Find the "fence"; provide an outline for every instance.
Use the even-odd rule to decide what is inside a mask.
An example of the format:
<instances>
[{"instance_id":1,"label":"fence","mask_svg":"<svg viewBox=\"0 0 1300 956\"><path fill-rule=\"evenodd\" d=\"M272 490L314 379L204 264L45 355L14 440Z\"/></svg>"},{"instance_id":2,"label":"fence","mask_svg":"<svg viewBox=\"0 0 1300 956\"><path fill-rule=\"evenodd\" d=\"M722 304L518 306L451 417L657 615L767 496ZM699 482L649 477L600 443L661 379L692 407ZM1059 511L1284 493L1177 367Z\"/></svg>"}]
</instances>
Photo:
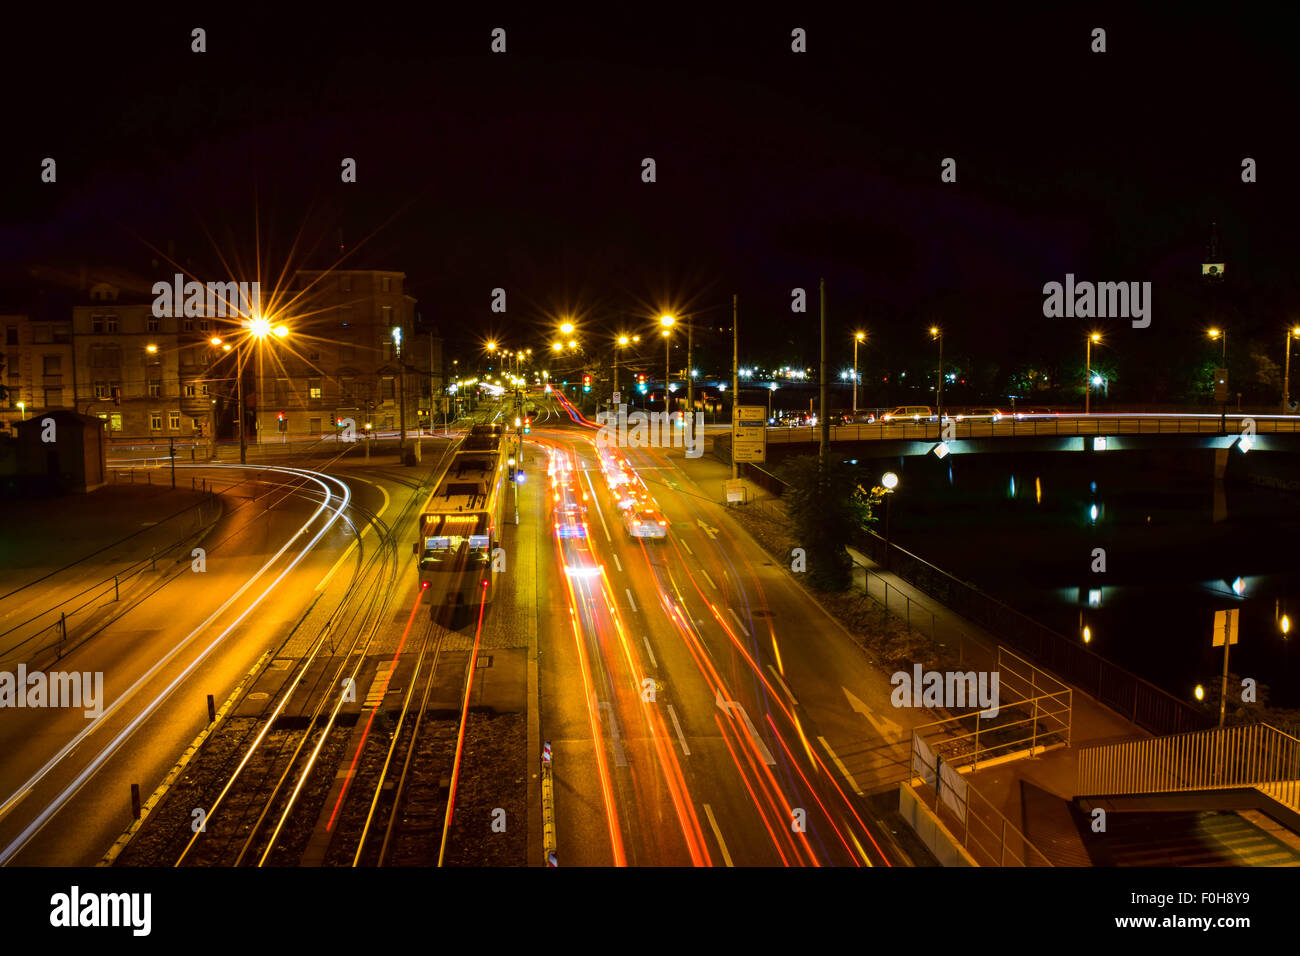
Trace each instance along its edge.
<instances>
[{"instance_id":1,"label":"fence","mask_svg":"<svg viewBox=\"0 0 1300 956\"><path fill-rule=\"evenodd\" d=\"M1027 656L1134 723L1156 734L1180 733L1204 728L1207 718L1189 704L1119 666L1108 661L1074 641L892 543L889 545L889 570L946 606L1011 644ZM885 541L873 533L864 531L857 543L875 562L884 564Z\"/></svg>"},{"instance_id":2,"label":"fence","mask_svg":"<svg viewBox=\"0 0 1300 956\"><path fill-rule=\"evenodd\" d=\"M856 588L860 580L863 593L884 607L885 611L904 619L908 629L923 634L927 633L933 642L936 638L936 620L933 611L921 606L895 585L891 585L885 576L875 573L851 554L853 583ZM963 655L959 634L959 660ZM918 627L913 624L913 617L922 624ZM928 617L928 629L923 625ZM891 590L893 595L891 608Z\"/></svg>"},{"instance_id":3,"label":"fence","mask_svg":"<svg viewBox=\"0 0 1300 956\"><path fill-rule=\"evenodd\" d=\"M1054 866L1046 856L951 765L940 755L932 751L921 737L914 733L912 748L913 787L919 798L932 805L935 814L978 864L984 866Z\"/></svg>"},{"instance_id":4,"label":"fence","mask_svg":"<svg viewBox=\"0 0 1300 956\"><path fill-rule=\"evenodd\" d=\"M1072 732L1072 691L1058 680L1007 649L999 646L996 669L999 676L997 707L965 713L915 727L914 734L935 754L949 765L977 769L982 762L1022 755L1034 755L1052 747L1069 746Z\"/></svg>"},{"instance_id":5,"label":"fence","mask_svg":"<svg viewBox=\"0 0 1300 956\"><path fill-rule=\"evenodd\" d=\"M121 604L122 588L128 588L147 572L157 571L157 562L189 560L192 540L204 526L205 516L214 521L221 515L221 505L212 496L178 513L175 518L194 510L196 525L168 546L152 548L150 555L125 565L115 573L85 587L69 597L39 611L0 633L0 664L31 661L43 651L54 650L57 659L97 633L130 608L130 595L126 604ZM120 608L101 620L95 614L110 604L120 604ZM83 630L80 634L70 630L79 624Z\"/></svg>"},{"instance_id":6,"label":"fence","mask_svg":"<svg viewBox=\"0 0 1300 956\"><path fill-rule=\"evenodd\" d=\"M1255 788L1300 813L1300 739L1265 723L1217 728L1187 734L1083 748L1079 754L1078 793L1088 795L1149 793L1232 788Z\"/></svg>"},{"instance_id":7,"label":"fence","mask_svg":"<svg viewBox=\"0 0 1300 956\"><path fill-rule=\"evenodd\" d=\"M1242 417L1250 417L1255 421L1257 433L1300 433L1300 416L1251 416L1214 414L1180 418L1144 417L1055 416L1018 420L1008 416L995 423L985 420L948 421L941 426L937 420L928 422L900 422L833 426L829 429L831 442L894 440L942 441L942 428L951 428L950 440L995 437L1049 437L1095 435L1223 434L1240 432ZM766 430L766 444L820 443L820 426L772 426Z\"/></svg>"}]
</instances>

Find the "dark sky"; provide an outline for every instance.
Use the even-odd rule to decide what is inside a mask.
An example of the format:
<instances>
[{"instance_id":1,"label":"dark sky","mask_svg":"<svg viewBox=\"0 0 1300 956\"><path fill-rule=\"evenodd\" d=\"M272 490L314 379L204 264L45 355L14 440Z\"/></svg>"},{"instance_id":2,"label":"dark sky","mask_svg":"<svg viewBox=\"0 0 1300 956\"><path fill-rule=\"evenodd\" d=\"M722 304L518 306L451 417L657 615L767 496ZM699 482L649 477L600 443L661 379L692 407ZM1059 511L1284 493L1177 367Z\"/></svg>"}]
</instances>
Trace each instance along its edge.
<instances>
[{"instance_id":1,"label":"dark sky","mask_svg":"<svg viewBox=\"0 0 1300 956\"><path fill-rule=\"evenodd\" d=\"M548 342L553 316L573 310L591 335L667 307L725 320L731 293L739 293L750 361L816 361L816 280L826 277L834 341L867 326L881 355L928 355L924 327L942 321L952 354L995 363L1073 347L1083 321L1043 319L1041 285L1072 272L1081 278L1154 282L1153 327L1140 331L1115 322L1110 346L1132 363L1203 353L1206 310L1266 344L1299 309L1294 57L1285 25L1223 7L1137 15L1100 9L1019 16L1010 10L897 15L789 6L781 15L643 4L587 16L535 6L448 14L441 4L401 11L320 7L291 17L201 5L184 14L75 17L55 8L5 32L0 71L7 92L0 258L8 271L104 262L144 268L169 239L198 273L225 272L220 260L251 269L258 214L263 261L317 267L334 263L339 228L351 253L344 265L402 269L420 310L465 351L490 334L528 346ZM1230 280L1217 297L1203 295L1199 273L1214 221ZM792 287L809 289L811 313L790 316ZM489 312L491 288L509 292L507 316ZM57 158L58 183L38 182L42 157ZM358 184L338 181L343 156L358 160ZM190 28L206 27L208 53L190 53ZM791 28L807 29L809 53L790 52ZM489 32L506 28L507 54L491 55ZM1090 53L1092 27L1107 29L1107 53ZM957 183L940 183L942 158L957 159ZM1257 160L1259 182L1241 183L1241 159ZM657 160L657 183L640 182L641 159Z\"/></svg>"}]
</instances>

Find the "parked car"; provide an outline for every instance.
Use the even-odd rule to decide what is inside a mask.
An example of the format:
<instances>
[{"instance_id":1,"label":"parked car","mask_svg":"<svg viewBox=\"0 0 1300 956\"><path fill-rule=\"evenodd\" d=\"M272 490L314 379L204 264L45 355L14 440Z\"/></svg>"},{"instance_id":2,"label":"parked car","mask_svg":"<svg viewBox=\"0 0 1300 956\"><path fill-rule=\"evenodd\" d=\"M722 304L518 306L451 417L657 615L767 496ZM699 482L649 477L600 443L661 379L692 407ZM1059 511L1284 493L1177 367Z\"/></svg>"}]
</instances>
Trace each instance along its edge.
<instances>
[{"instance_id":1,"label":"parked car","mask_svg":"<svg viewBox=\"0 0 1300 956\"><path fill-rule=\"evenodd\" d=\"M882 416L882 421L896 423L928 421L935 420L936 416L932 408L928 406L910 405L906 406L900 406Z\"/></svg>"}]
</instances>

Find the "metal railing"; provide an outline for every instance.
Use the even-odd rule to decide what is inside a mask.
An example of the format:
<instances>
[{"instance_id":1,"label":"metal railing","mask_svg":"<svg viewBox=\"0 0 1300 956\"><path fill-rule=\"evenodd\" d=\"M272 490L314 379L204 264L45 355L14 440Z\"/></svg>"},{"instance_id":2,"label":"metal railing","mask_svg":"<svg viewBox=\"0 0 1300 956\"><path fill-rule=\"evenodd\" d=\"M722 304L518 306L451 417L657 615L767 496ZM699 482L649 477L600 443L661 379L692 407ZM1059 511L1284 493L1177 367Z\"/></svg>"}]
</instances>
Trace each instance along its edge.
<instances>
[{"instance_id":1,"label":"metal railing","mask_svg":"<svg viewBox=\"0 0 1300 956\"><path fill-rule=\"evenodd\" d=\"M1079 756L1077 793L1084 795L1155 793L1253 787L1300 813L1300 738L1263 723L1219 728L1185 734L1083 748Z\"/></svg>"},{"instance_id":2,"label":"metal railing","mask_svg":"<svg viewBox=\"0 0 1300 956\"><path fill-rule=\"evenodd\" d=\"M861 586L863 594L882 606L886 612L903 619L909 631L920 634L928 634L931 640L936 640L936 619L932 610L923 607L895 585L891 585L885 576L876 573L853 557L851 571L854 587ZM963 655L961 637L959 633L959 660ZM919 622L914 626L913 617ZM928 617L928 629L924 624ZM891 590L893 594L891 607Z\"/></svg>"},{"instance_id":3,"label":"metal railing","mask_svg":"<svg viewBox=\"0 0 1300 956\"><path fill-rule=\"evenodd\" d=\"M1239 433L1244 417L1253 418L1258 433L1300 433L1300 416L1245 416L1235 413L1227 416L1211 415L1193 418L1076 416L1024 419L1004 418L995 423L987 421L948 421L942 426L938 421L885 423L831 426L830 431L831 442L895 440L941 441L943 427L951 428L950 438L957 439L1000 437L1050 437L1092 435L1207 434ZM766 434L767 444L820 443L820 428L816 426L768 426Z\"/></svg>"},{"instance_id":4,"label":"metal railing","mask_svg":"<svg viewBox=\"0 0 1300 956\"><path fill-rule=\"evenodd\" d=\"M949 765L978 769L981 762L1022 754L1028 756L1054 747L1069 747L1072 730L1072 691L1058 680L1007 649L998 647L997 672L999 677L997 709L977 710L915 727L914 734Z\"/></svg>"},{"instance_id":5,"label":"metal railing","mask_svg":"<svg viewBox=\"0 0 1300 956\"><path fill-rule=\"evenodd\" d=\"M1208 718L1194 707L1004 603L909 552L890 543L888 565L891 571L947 608L963 616L1013 646L1035 662L1139 726L1159 735L1203 729ZM871 532L864 532L855 544L878 564L884 564L885 540Z\"/></svg>"},{"instance_id":6,"label":"metal railing","mask_svg":"<svg viewBox=\"0 0 1300 956\"><path fill-rule=\"evenodd\" d=\"M929 749L918 735L913 733L912 766L916 774L910 783L919 798L932 806L933 812L979 866L1053 866L1049 859L1004 815L943 758Z\"/></svg>"}]
</instances>

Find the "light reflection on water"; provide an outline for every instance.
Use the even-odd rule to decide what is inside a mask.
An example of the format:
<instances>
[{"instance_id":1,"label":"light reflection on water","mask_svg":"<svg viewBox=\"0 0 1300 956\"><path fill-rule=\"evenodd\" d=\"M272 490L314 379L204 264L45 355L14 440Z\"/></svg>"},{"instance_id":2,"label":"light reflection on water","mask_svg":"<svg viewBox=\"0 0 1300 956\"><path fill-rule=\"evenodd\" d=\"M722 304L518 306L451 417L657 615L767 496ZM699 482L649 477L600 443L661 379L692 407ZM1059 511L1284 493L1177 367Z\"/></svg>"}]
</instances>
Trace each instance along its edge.
<instances>
[{"instance_id":1,"label":"light reflection on water","mask_svg":"<svg viewBox=\"0 0 1300 956\"><path fill-rule=\"evenodd\" d=\"M1105 459L1073 455L950 455L945 462L894 458L889 466L901 475L900 489L892 503L892 538L900 545L1078 641L1088 627L1090 648L1188 700L1194 686L1220 676L1223 656L1210 644L1215 610L1241 608L1241 645L1232 650L1232 671L1270 685L1274 704L1300 707L1300 667L1280 622L1300 614L1300 559L1290 542L1300 541L1300 496L1253 486L1229 485L1218 490L1228 507L1215 521L1215 482L1205 460L1153 462L1136 454L1107 455ZM1019 494L1032 474L1035 494Z\"/></svg>"}]
</instances>

